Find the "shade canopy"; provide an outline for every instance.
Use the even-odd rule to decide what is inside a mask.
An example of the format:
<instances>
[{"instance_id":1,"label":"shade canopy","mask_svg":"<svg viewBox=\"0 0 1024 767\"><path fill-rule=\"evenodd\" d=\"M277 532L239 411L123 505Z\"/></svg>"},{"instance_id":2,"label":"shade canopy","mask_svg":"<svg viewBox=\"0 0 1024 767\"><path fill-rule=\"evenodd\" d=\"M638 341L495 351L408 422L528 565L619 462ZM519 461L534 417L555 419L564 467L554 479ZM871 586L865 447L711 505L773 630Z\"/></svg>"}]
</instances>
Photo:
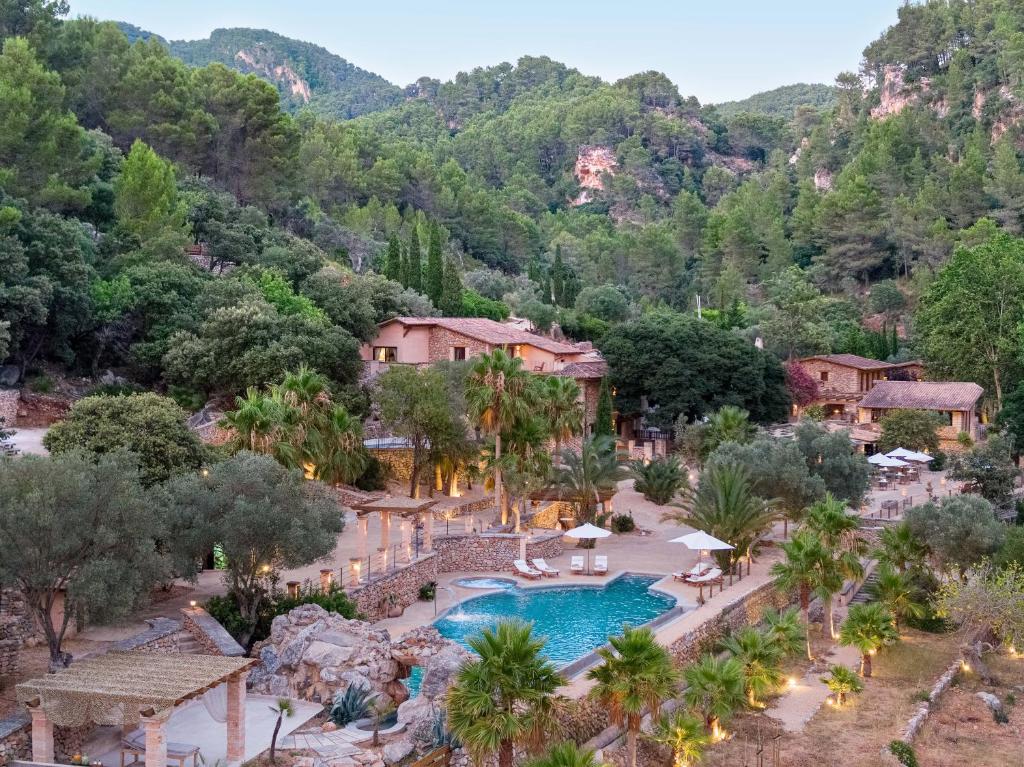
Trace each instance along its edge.
<instances>
[{"instance_id":1,"label":"shade canopy","mask_svg":"<svg viewBox=\"0 0 1024 767\"><path fill-rule=\"evenodd\" d=\"M924 463L931 462L935 458L927 454L907 449L901 447L893 450L886 454L889 457L913 462Z\"/></svg>"},{"instance_id":2,"label":"shade canopy","mask_svg":"<svg viewBox=\"0 0 1024 767\"><path fill-rule=\"evenodd\" d=\"M669 541L671 543L682 543L692 550L701 550L706 551L734 549L734 546L720 540L703 531L698 531L678 537Z\"/></svg>"},{"instance_id":3,"label":"shade canopy","mask_svg":"<svg viewBox=\"0 0 1024 767\"><path fill-rule=\"evenodd\" d=\"M876 454L871 456L867 459L869 463L880 467L891 468L901 468L909 466L910 464L900 459L881 454Z\"/></svg>"},{"instance_id":4,"label":"shade canopy","mask_svg":"<svg viewBox=\"0 0 1024 767\"><path fill-rule=\"evenodd\" d=\"M40 706L55 725L73 727L94 723L104 725L133 725L147 711L159 713L206 692L248 669L258 661L251 658L137 651L133 652L113 652L81 660L58 672L16 685L17 700L30 706Z\"/></svg>"},{"instance_id":5,"label":"shade canopy","mask_svg":"<svg viewBox=\"0 0 1024 767\"><path fill-rule=\"evenodd\" d=\"M590 523L585 524L574 528L565 533L566 536L578 539L587 539L604 538L610 536L611 532L605 529L600 528Z\"/></svg>"}]
</instances>

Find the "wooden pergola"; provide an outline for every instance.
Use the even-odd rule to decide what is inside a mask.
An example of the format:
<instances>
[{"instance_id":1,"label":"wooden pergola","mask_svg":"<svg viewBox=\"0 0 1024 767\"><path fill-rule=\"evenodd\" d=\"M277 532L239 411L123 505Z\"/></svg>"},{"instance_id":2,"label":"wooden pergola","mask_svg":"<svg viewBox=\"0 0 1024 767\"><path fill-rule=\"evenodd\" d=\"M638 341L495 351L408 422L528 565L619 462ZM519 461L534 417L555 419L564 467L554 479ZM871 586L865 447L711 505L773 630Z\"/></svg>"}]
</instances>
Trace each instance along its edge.
<instances>
[{"instance_id":1,"label":"wooden pergola","mask_svg":"<svg viewBox=\"0 0 1024 767\"><path fill-rule=\"evenodd\" d=\"M403 544L408 548L412 535L412 524L417 521L427 522L432 520L432 508L438 501L434 499L416 499L403 496L395 496L387 495L361 503L353 504L352 508L357 512L357 534L358 556L360 560L367 558L368 519L371 514L378 513L381 521L379 551L386 551L390 544L390 535L392 516L398 516L402 523ZM429 552L432 547L432 524L424 524L424 549Z\"/></svg>"},{"instance_id":2,"label":"wooden pergola","mask_svg":"<svg viewBox=\"0 0 1024 767\"><path fill-rule=\"evenodd\" d=\"M152 652L112 652L84 659L54 674L17 684L17 699L28 707L32 721L32 760L41 763L54 763L54 726L75 727L90 723L120 726L127 729L141 723L145 734L145 767L167 767L167 745L164 727L175 707L223 684L227 684L227 759L230 764L238 764L244 759L245 739L245 681L249 668L258 661L251 658Z\"/></svg>"}]
</instances>

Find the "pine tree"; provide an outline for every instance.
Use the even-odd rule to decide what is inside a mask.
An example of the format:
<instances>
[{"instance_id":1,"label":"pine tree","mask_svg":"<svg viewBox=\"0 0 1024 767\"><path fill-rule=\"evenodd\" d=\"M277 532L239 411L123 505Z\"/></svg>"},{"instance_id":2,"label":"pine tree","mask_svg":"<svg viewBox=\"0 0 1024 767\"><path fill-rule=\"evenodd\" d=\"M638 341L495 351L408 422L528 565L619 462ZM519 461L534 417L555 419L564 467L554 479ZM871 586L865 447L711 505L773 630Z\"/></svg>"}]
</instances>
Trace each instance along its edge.
<instances>
[{"instance_id":1,"label":"pine tree","mask_svg":"<svg viewBox=\"0 0 1024 767\"><path fill-rule=\"evenodd\" d=\"M602 378L596 410L594 429L594 435L597 436L603 435L614 436L613 411L613 406L611 394L607 378Z\"/></svg>"},{"instance_id":2,"label":"pine tree","mask_svg":"<svg viewBox=\"0 0 1024 767\"><path fill-rule=\"evenodd\" d=\"M408 257L408 287L419 292L423 292L422 277L421 251L418 234L418 226L414 223L410 237Z\"/></svg>"},{"instance_id":3,"label":"pine tree","mask_svg":"<svg viewBox=\"0 0 1024 767\"><path fill-rule=\"evenodd\" d=\"M1014 144L1007 133L996 145L991 164L991 169L985 185L985 191L998 201L999 207L992 213L1008 232L1019 235L1024 231L1024 177Z\"/></svg>"},{"instance_id":4,"label":"pine tree","mask_svg":"<svg viewBox=\"0 0 1024 767\"><path fill-rule=\"evenodd\" d=\"M564 283L564 267L561 250L561 246L557 244L553 263L550 272L552 298L555 304L561 306L566 304L563 303Z\"/></svg>"},{"instance_id":5,"label":"pine tree","mask_svg":"<svg viewBox=\"0 0 1024 767\"><path fill-rule=\"evenodd\" d=\"M440 306L442 297L444 278L444 265L439 227L434 224L431 228L427 264L425 276L425 293L436 306Z\"/></svg>"},{"instance_id":6,"label":"pine tree","mask_svg":"<svg viewBox=\"0 0 1024 767\"><path fill-rule=\"evenodd\" d=\"M389 241L384 269L385 276L389 279L398 282L403 282L401 246L396 236L392 236Z\"/></svg>"},{"instance_id":7,"label":"pine tree","mask_svg":"<svg viewBox=\"0 0 1024 767\"><path fill-rule=\"evenodd\" d=\"M445 316L462 316L462 282L453 259L449 258L445 260L443 274L443 284L440 302L438 307Z\"/></svg>"}]
</instances>

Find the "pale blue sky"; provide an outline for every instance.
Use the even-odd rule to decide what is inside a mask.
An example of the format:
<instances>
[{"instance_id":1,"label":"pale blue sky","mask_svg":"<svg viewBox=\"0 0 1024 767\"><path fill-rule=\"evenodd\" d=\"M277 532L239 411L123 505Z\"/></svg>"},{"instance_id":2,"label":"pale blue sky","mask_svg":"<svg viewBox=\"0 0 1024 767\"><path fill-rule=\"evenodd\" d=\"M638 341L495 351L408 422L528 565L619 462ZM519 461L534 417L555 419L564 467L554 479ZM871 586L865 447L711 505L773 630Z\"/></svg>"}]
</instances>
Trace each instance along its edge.
<instances>
[{"instance_id":1,"label":"pale blue sky","mask_svg":"<svg viewBox=\"0 0 1024 767\"><path fill-rule=\"evenodd\" d=\"M683 96L696 95L702 103L729 100L793 82L831 82L839 71L857 69L863 48L894 21L901 0L675 0L587 0L436 1L432 0L138 0L71 0L72 14L127 21L171 39L200 39L217 27L256 27L313 42L402 86L424 75L448 80L458 71L542 53L610 81L648 68L665 72L678 86Z\"/></svg>"}]
</instances>

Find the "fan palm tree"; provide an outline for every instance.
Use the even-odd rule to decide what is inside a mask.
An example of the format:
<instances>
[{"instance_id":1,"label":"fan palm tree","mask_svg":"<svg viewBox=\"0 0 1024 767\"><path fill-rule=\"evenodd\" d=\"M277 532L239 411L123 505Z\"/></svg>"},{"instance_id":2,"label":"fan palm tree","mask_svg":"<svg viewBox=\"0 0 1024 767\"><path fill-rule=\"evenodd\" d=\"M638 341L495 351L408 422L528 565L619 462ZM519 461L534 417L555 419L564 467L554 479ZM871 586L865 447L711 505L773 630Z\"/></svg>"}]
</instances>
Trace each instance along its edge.
<instances>
[{"instance_id":1,"label":"fan palm tree","mask_svg":"<svg viewBox=\"0 0 1024 767\"><path fill-rule=\"evenodd\" d=\"M349 413L343 405L338 404L325 411L320 411L308 430L303 448L304 458L313 468L313 476L322 481L333 484L354 482L365 470L370 459L363 446L361 421Z\"/></svg>"},{"instance_id":2,"label":"fan palm tree","mask_svg":"<svg viewBox=\"0 0 1024 767\"><path fill-rule=\"evenodd\" d=\"M515 746L519 745L535 752L558 727L554 717L555 691L564 681L553 664L542 655L544 641L533 636L530 624L517 620L507 620L470 638L468 644L478 657L465 663L460 669L453 685L448 691L446 704L450 730L478 762L497 755L498 767L512 767Z\"/></svg>"},{"instance_id":3,"label":"fan palm tree","mask_svg":"<svg viewBox=\"0 0 1024 767\"><path fill-rule=\"evenodd\" d=\"M876 582L868 584L867 591L873 600L885 606L893 614L895 630L899 631L899 621L907 617L920 618L924 617L926 611L924 605L918 600L922 593L914 584L909 574L896 571L887 561L879 566Z\"/></svg>"},{"instance_id":4,"label":"fan palm tree","mask_svg":"<svg viewBox=\"0 0 1024 767\"><path fill-rule=\"evenodd\" d=\"M817 590L823 602L822 636L836 639L833 610L834 597L842 588L845 579L860 579L864 572L859 558L868 548L860 533L859 519L847 513L845 504L828 493L824 498L809 509L805 521L805 528L818 536L826 549L831 553L832 564L822 572L824 576L819 582Z\"/></svg>"},{"instance_id":5,"label":"fan palm tree","mask_svg":"<svg viewBox=\"0 0 1024 767\"><path fill-rule=\"evenodd\" d=\"M856 673L846 666L842 665L831 665L829 676L820 678L835 695L837 704L841 706L846 702L847 695L863 691L863 685Z\"/></svg>"},{"instance_id":6,"label":"fan palm tree","mask_svg":"<svg viewBox=\"0 0 1024 767\"><path fill-rule=\"evenodd\" d=\"M662 521L672 521L704 531L735 546L734 551L716 552L722 566L728 568L736 551L747 555L748 566L757 543L778 517L778 512L773 502L763 500L754 494L747 469L736 463L724 462L711 465L702 473L696 489L686 489L682 504L672 504L683 510L679 512L668 512L662 515Z\"/></svg>"},{"instance_id":7,"label":"fan palm tree","mask_svg":"<svg viewBox=\"0 0 1024 767\"><path fill-rule=\"evenodd\" d=\"M783 675L779 667L782 652L766 632L748 626L722 641L721 647L742 664L747 701L751 708L759 709L765 707L757 699L770 693L782 683Z\"/></svg>"},{"instance_id":8,"label":"fan palm tree","mask_svg":"<svg viewBox=\"0 0 1024 767\"><path fill-rule=\"evenodd\" d=\"M613 436L596 435L585 440L580 451L563 450L563 464L555 468L553 478L555 486L562 497L571 499L580 511L580 521L591 522L595 519L597 506L601 501L601 494L615 491L618 482L628 477L628 470L620 463Z\"/></svg>"},{"instance_id":9,"label":"fan palm tree","mask_svg":"<svg viewBox=\"0 0 1024 767\"><path fill-rule=\"evenodd\" d=\"M812 594L821 587L832 560L831 555L816 534L806 530L800 530L791 540L780 544L786 559L773 564L770 573L776 578L778 589L787 592L797 592L799 601L800 610L807 633L806 647L808 659L813 659L809 638L809 607Z\"/></svg>"},{"instance_id":10,"label":"fan palm tree","mask_svg":"<svg viewBox=\"0 0 1024 767\"><path fill-rule=\"evenodd\" d=\"M711 741L704 729L704 723L699 719L683 711L677 710L672 715L659 718L651 738L655 742L671 748L673 756L673 767L690 767L698 762Z\"/></svg>"},{"instance_id":11,"label":"fan palm tree","mask_svg":"<svg viewBox=\"0 0 1024 767\"><path fill-rule=\"evenodd\" d=\"M708 733L717 739L721 732L721 722L745 701L743 666L734 658L721 659L709 654L702 657L698 662L687 667L684 673L687 688L684 694L684 699L688 705L702 716Z\"/></svg>"},{"instance_id":12,"label":"fan palm tree","mask_svg":"<svg viewBox=\"0 0 1024 767\"><path fill-rule=\"evenodd\" d=\"M276 764L276 746L279 733L283 718L292 716L294 712L292 702L286 698L279 698L274 706L267 706L276 718L275 725L272 733L272 737L269 752L269 760L272 764Z\"/></svg>"},{"instance_id":13,"label":"fan palm tree","mask_svg":"<svg viewBox=\"0 0 1024 767\"><path fill-rule=\"evenodd\" d=\"M500 511L503 524L507 523L508 514L503 495L501 465L503 432L529 413L533 390L529 375L522 368L522 359L510 356L500 348L481 355L472 363L466 382L465 395L470 415L484 433L493 436L495 442L494 457L494 484L496 504Z\"/></svg>"},{"instance_id":14,"label":"fan palm tree","mask_svg":"<svg viewBox=\"0 0 1024 767\"><path fill-rule=\"evenodd\" d=\"M633 628L626 625L621 636L608 637L611 648L598 649L598 655L604 663L588 671L587 678L597 682L589 694L606 708L611 722L618 726L625 725L630 764L636 767L637 739L645 710L655 719L662 703L676 694L680 679L667 649L657 642L650 628Z\"/></svg>"},{"instance_id":15,"label":"fan palm tree","mask_svg":"<svg viewBox=\"0 0 1024 767\"><path fill-rule=\"evenodd\" d=\"M549 430L554 441L554 456L560 455L561 442L583 432L583 408L580 401L581 393L580 387L574 379L562 376L549 376L542 379L541 408Z\"/></svg>"},{"instance_id":16,"label":"fan palm tree","mask_svg":"<svg viewBox=\"0 0 1024 767\"><path fill-rule=\"evenodd\" d=\"M804 649L806 638L806 630L800 620L799 611L795 607L781 611L773 609L766 610L762 617L762 621L765 626L765 632L779 649L782 656L792 656Z\"/></svg>"},{"instance_id":17,"label":"fan palm tree","mask_svg":"<svg viewBox=\"0 0 1024 767\"><path fill-rule=\"evenodd\" d=\"M756 433L756 427L749 421L749 412L737 406L727 405L720 408L707 419L705 435L705 449L709 455L720 445L729 442L744 444L751 441Z\"/></svg>"},{"instance_id":18,"label":"fan palm tree","mask_svg":"<svg viewBox=\"0 0 1024 767\"><path fill-rule=\"evenodd\" d=\"M631 462L630 469L635 478L634 489L644 495L647 500L659 505L664 505L668 503L676 496L679 491L688 486L688 478L678 458L674 456L668 456L663 458L657 458L648 462L638 460Z\"/></svg>"},{"instance_id":19,"label":"fan palm tree","mask_svg":"<svg viewBox=\"0 0 1024 767\"><path fill-rule=\"evenodd\" d=\"M255 387L248 387L244 396L236 396L235 401L236 410L225 412L223 422L234 431L232 449L261 453L271 453L278 434L281 420L280 405L273 398L262 393Z\"/></svg>"},{"instance_id":20,"label":"fan palm tree","mask_svg":"<svg viewBox=\"0 0 1024 767\"><path fill-rule=\"evenodd\" d=\"M886 562L893 566L899 573L905 573L911 570L923 568L927 557L927 547L915 536L906 521L894 526L885 526L879 536L879 547L873 552L873 556L881 562Z\"/></svg>"},{"instance_id":21,"label":"fan palm tree","mask_svg":"<svg viewBox=\"0 0 1024 767\"><path fill-rule=\"evenodd\" d=\"M296 372L287 372L278 388L284 400L297 409L303 417L319 403L330 399L328 392L329 388L328 379L303 363Z\"/></svg>"},{"instance_id":22,"label":"fan palm tree","mask_svg":"<svg viewBox=\"0 0 1024 767\"><path fill-rule=\"evenodd\" d=\"M895 628L893 615L879 602L851 605L847 617L840 630L839 640L842 645L857 647L861 654L860 675L868 679L872 674L872 658L882 646L899 640L899 635Z\"/></svg>"},{"instance_id":23,"label":"fan palm tree","mask_svg":"<svg viewBox=\"0 0 1024 767\"><path fill-rule=\"evenodd\" d=\"M593 751L583 749L572 741L566 741L552 746L547 753L526 763L525 767L599 767Z\"/></svg>"}]
</instances>

